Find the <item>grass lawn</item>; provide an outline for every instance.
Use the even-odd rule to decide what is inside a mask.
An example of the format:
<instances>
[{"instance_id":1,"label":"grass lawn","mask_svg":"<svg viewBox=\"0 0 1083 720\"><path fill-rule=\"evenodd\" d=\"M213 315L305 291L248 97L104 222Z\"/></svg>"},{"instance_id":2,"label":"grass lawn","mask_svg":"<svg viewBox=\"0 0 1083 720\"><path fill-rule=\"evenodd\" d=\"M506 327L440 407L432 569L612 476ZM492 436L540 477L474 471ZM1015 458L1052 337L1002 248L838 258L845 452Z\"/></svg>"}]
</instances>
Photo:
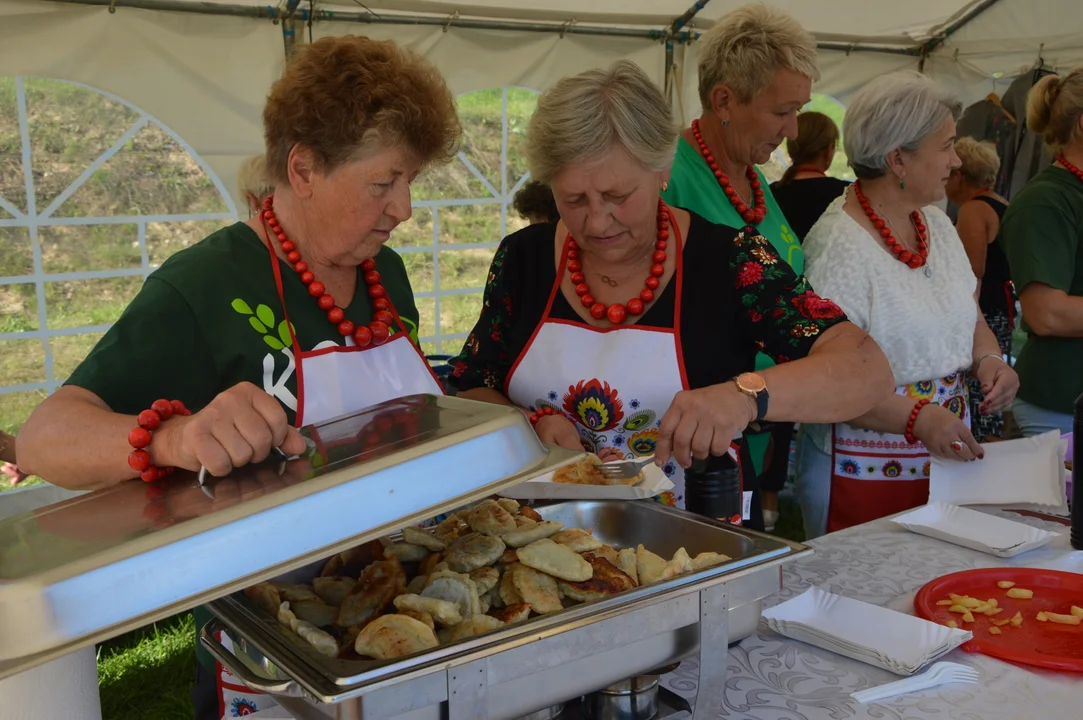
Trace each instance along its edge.
<instances>
[{"instance_id":1,"label":"grass lawn","mask_svg":"<svg viewBox=\"0 0 1083 720\"><path fill-rule=\"evenodd\" d=\"M183 613L106 642L98 647L98 671L103 720L132 720L144 718L159 720L190 720L194 710L188 693L195 671L195 626L191 613Z\"/></svg>"}]
</instances>

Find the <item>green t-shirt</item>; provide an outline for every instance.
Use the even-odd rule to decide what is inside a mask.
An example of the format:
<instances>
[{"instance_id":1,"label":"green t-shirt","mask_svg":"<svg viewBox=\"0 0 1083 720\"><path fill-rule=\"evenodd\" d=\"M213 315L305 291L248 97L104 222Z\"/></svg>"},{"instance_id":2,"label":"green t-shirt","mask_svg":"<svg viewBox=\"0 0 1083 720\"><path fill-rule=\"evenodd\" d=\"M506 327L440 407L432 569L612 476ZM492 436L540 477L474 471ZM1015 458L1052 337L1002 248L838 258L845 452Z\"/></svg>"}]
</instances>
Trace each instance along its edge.
<instances>
[{"instance_id":1,"label":"green t-shirt","mask_svg":"<svg viewBox=\"0 0 1083 720\"><path fill-rule=\"evenodd\" d=\"M296 378L291 358L292 342L277 292L267 247L247 225L238 223L218 231L192 247L177 253L151 274L135 299L66 382L94 392L116 412L136 414L158 398L178 399L197 412L222 391L248 380L278 399L293 423L296 410ZM292 268L280 262L283 290L294 331L304 352L329 343L345 344ZM391 300L416 341L418 314L403 262L394 251L384 247L374 259ZM372 309L359 268L358 291L350 305L344 309L346 318L359 325L371 321Z\"/></svg>"},{"instance_id":2,"label":"green t-shirt","mask_svg":"<svg viewBox=\"0 0 1083 720\"><path fill-rule=\"evenodd\" d=\"M1067 170L1051 165L1036 174L1011 201L1001 224L999 238L1007 256L1012 279L1020 293L1031 283L1041 283L1063 291L1072 296L1083 297L1083 183ZM1024 315L1023 328L1028 334L1028 339L1017 360L1016 369L1020 377L1019 398L1050 411L1071 414L1076 399L1083 391L1083 338L1038 337L1028 326Z\"/></svg>"},{"instance_id":3,"label":"green t-shirt","mask_svg":"<svg viewBox=\"0 0 1083 720\"><path fill-rule=\"evenodd\" d=\"M713 223L742 229L747 224L722 192L717 179L699 152L682 137L679 141L667 190L661 194L666 203L695 212ZM762 236L768 239L782 258L790 265L796 274L803 275L804 257L801 245L774 198L767 180L757 168L764 195L767 213L763 221L756 226ZM766 435L749 436L748 443L756 474L761 471L768 440ZM756 370L763 370L774 365L770 358L760 353L756 358Z\"/></svg>"},{"instance_id":4,"label":"green t-shirt","mask_svg":"<svg viewBox=\"0 0 1083 720\"><path fill-rule=\"evenodd\" d=\"M241 382L249 381L278 399L292 424L295 420L297 390L290 338L266 246L246 224L238 223L218 231L197 244L174 255L152 274L128 308L64 384L82 387L98 395L116 412L136 414L159 398L179 399L195 412L204 407L219 393ZM284 296L297 339L303 351L330 344L345 344L292 267L280 262ZM392 250L384 247L374 259L390 298L416 343L418 313L402 259ZM371 321L372 309L359 268L358 291L350 305L344 309L346 318L359 325ZM203 666L213 670L214 660L197 641L197 657ZM197 630L212 618L204 607L194 609Z\"/></svg>"}]
</instances>

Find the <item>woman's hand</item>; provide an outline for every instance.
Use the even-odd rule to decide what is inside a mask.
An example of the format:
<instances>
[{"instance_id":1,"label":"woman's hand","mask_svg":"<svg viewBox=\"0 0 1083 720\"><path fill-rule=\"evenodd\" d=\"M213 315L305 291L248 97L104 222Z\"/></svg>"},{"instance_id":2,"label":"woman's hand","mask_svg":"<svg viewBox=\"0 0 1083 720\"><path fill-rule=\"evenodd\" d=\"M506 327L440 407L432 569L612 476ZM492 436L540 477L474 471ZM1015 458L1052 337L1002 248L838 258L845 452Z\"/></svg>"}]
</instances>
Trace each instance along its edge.
<instances>
[{"instance_id":1,"label":"woman's hand","mask_svg":"<svg viewBox=\"0 0 1083 720\"><path fill-rule=\"evenodd\" d=\"M979 412L984 415L994 414L1002 411L1010 406L1020 386L1019 376L1006 362L992 357L986 357L979 363L977 374L985 399L979 406Z\"/></svg>"},{"instance_id":2,"label":"woman's hand","mask_svg":"<svg viewBox=\"0 0 1083 720\"><path fill-rule=\"evenodd\" d=\"M285 413L278 401L252 384L243 382L219 394L203 410L189 417L178 417L163 425L159 432L166 455L158 464L198 471L203 466L214 476L226 476L233 468L264 460L274 448L279 448L288 455L299 455L305 452L307 445L296 429L290 426Z\"/></svg>"},{"instance_id":3,"label":"woman's hand","mask_svg":"<svg viewBox=\"0 0 1083 720\"><path fill-rule=\"evenodd\" d=\"M12 487L16 486L28 477L28 475L22 472L16 465L7 462L0 464L0 473L1 473L10 477L10 483Z\"/></svg>"},{"instance_id":4,"label":"woman's hand","mask_svg":"<svg viewBox=\"0 0 1083 720\"><path fill-rule=\"evenodd\" d=\"M534 426L535 432L543 443L579 451L583 450L583 445L573 423L566 416L558 415L546 415L540 418Z\"/></svg>"},{"instance_id":5,"label":"woman's hand","mask_svg":"<svg viewBox=\"0 0 1083 720\"><path fill-rule=\"evenodd\" d=\"M710 455L720 456L727 453L734 438L754 420L757 412L754 400L740 391L732 381L691 391L682 391L677 394L661 421L655 453L655 463L663 467L672 457L682 468L690 467L693 458L702 459Z\"/></svg>"},{"instance_id":6,"label":"woman's hand","mask_svg":"<svg viewBox=\"0 0 1083 720\"><path fill-rule=\"evenodd\" d=\"M951 412L936 404L929 404L919 412L913 431L914 436L922 442L930 453L944 459L968 461L984 457L984 452L964 422Z\"/></svg>"}]
</instances>

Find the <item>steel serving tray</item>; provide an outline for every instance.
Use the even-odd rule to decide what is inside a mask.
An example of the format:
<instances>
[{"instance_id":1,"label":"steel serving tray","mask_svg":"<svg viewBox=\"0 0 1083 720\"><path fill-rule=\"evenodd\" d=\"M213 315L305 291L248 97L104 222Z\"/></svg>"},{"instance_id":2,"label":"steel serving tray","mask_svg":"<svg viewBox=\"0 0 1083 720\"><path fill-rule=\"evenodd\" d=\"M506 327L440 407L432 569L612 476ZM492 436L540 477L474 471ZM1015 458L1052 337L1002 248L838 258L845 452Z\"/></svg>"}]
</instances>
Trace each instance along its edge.
<instances>
[{"instance_id":1,"label":"steel serving tray","mask_svg":"<svg viewBox=\"0 0 1083 720\"><path fill-rule=\"evenodd\" d=\"M727 554L733 559L719 566L560 611L401 660L379 662L322 657L238 592L208 604L222 624L205 629L202 642L228 667L255 688L280 696L306 697L324 704L337 704L343 717L351 715L340 706L350 706L367 717L440 717L440 704L449 700L457 669L483 663L489 718L515 718L694 654L703 631L720 632L723 656L726 643L753 633L760 615L760 600L782 587L778 566L812 551L795 543L723 524L649 501L569 501L536 508L543 516L571 527L592 528L597 539L615 547L634 547L640 543L666 557L682 546L692 555L708 550ZM701 628L700 594L718 586L725 590L714 601L715 620ZM308 581L320 572L318 563L281 577L285 581ZM242 661L214 641L213 630L225 629Z\"/></svg>"},{"instance_id":2,"label":"steel serving tray","mask_svg":"<svg viewBox=\"0 0 1083 720\"><path fill-rule=\"evenodd\" d=\"M0 521L0 678L304 565L364 541L384 535L575 461L583 454L541 445L524 415L514 408L450 397L421 395L396 400L303 430L312 450L302 458L250 466L200 487L194 473L179 473L151 487L135 480Z\"/></svg>"}]
</instances>

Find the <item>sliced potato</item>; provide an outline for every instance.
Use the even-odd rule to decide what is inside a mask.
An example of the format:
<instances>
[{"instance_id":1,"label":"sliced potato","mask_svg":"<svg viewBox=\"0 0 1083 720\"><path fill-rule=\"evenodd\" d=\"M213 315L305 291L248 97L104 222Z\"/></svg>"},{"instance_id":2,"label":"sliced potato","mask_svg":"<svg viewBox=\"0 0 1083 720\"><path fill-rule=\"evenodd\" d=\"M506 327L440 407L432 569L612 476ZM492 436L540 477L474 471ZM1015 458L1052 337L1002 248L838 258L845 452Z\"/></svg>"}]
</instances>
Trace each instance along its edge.
<instances>
[{"instance_id":1,"label":"sliced potato","mask_svg":"<svg viewBox=\"0 0 1083 720\"><path fill-rule=\"evenodd\" d=\"M1015 586L1015 582L1003 580L1005 581L997 581L997 586L998 588L1006 590L1011 588Z\"/></svg>"},{"instance_id":2,"label":"sliced potato","mask_svg":"<svg viewBox=\"0 0 1083 720\"><path fill-rule=\"evenodd\" d=\"M1014 587L1007 590L1006 595L1011 598L1018 599L1033 599L1033 590Z\"/></svg>"},{"instance_id":3,"label":"sliced potato","mask_svg":"<svg viewBox=\"0 0 1083 720\"><path fill-rule=\"evenodd\" d=\"M989 628L989 633L992 634L997 635L1002 634L1002 632L999 627L995 626L993 626Z\"/></svg>"},{"instance_id":4,"label":"sliced potato","mask_svg":"<svg viewBox=\"0 0 1083 720\"><path fill-rule=\"evenodd\" d=\"M1002 620L994 620L992 624L998 627L1002 627L1010 623L1012 619L1004 619Z\"/></svg>"},{"instance_id":5,"label":"sliced potato","mask_svg":"<svg viewBox=\"0 0 1083 720\"><path fill-rule=\"evenodd\" d=\"M957 623L953 620L948 620L946 624L946 626L952 629L956 629L959 627Z\"/></svg>"},{"instance_id":6,"label":"sliced potato","mask_svg":"<svg viewBox=\"0 0 1083 720\"><path fill-rule=\"evenodd\" d=\"M962 617L963 622L968 623L973 623L975 620L971 612L966 612Z\"/></svg>"},{"instance_id":7,"label":"sliced potato","mask_svg":"<svg viewBox=\"0 0 1083 720\"><path fill-rule=\"evenodd\" d=\"M1058 624L1067 625L1080 625L1083 621L1083 617L1069 614L1062 614L1047 612L1044 613L1048 621Z\"/></svg>"},{"instance_id":8,"label":"sliced potato","mask_svg":"<svg viewBox=\"0 0 1083 720\"><path fill-rule=\"evenodd\" d=\"M942 600L937 602L936 605L939 606L944 606L949 607L953 605L954 605L953 601L949 599L947 600Z\"/></svg>"},{"instance_id":9,"label":"sliced potato","mask_svg":"<svg viewBox=\"0 0 1083 720\"><path fill-rule=\"evenodd\" d=\"M1071 615L1083 617L1083 607L1073 605L1070 609L1070 613Z\"/></svg>"}]
</instances>

